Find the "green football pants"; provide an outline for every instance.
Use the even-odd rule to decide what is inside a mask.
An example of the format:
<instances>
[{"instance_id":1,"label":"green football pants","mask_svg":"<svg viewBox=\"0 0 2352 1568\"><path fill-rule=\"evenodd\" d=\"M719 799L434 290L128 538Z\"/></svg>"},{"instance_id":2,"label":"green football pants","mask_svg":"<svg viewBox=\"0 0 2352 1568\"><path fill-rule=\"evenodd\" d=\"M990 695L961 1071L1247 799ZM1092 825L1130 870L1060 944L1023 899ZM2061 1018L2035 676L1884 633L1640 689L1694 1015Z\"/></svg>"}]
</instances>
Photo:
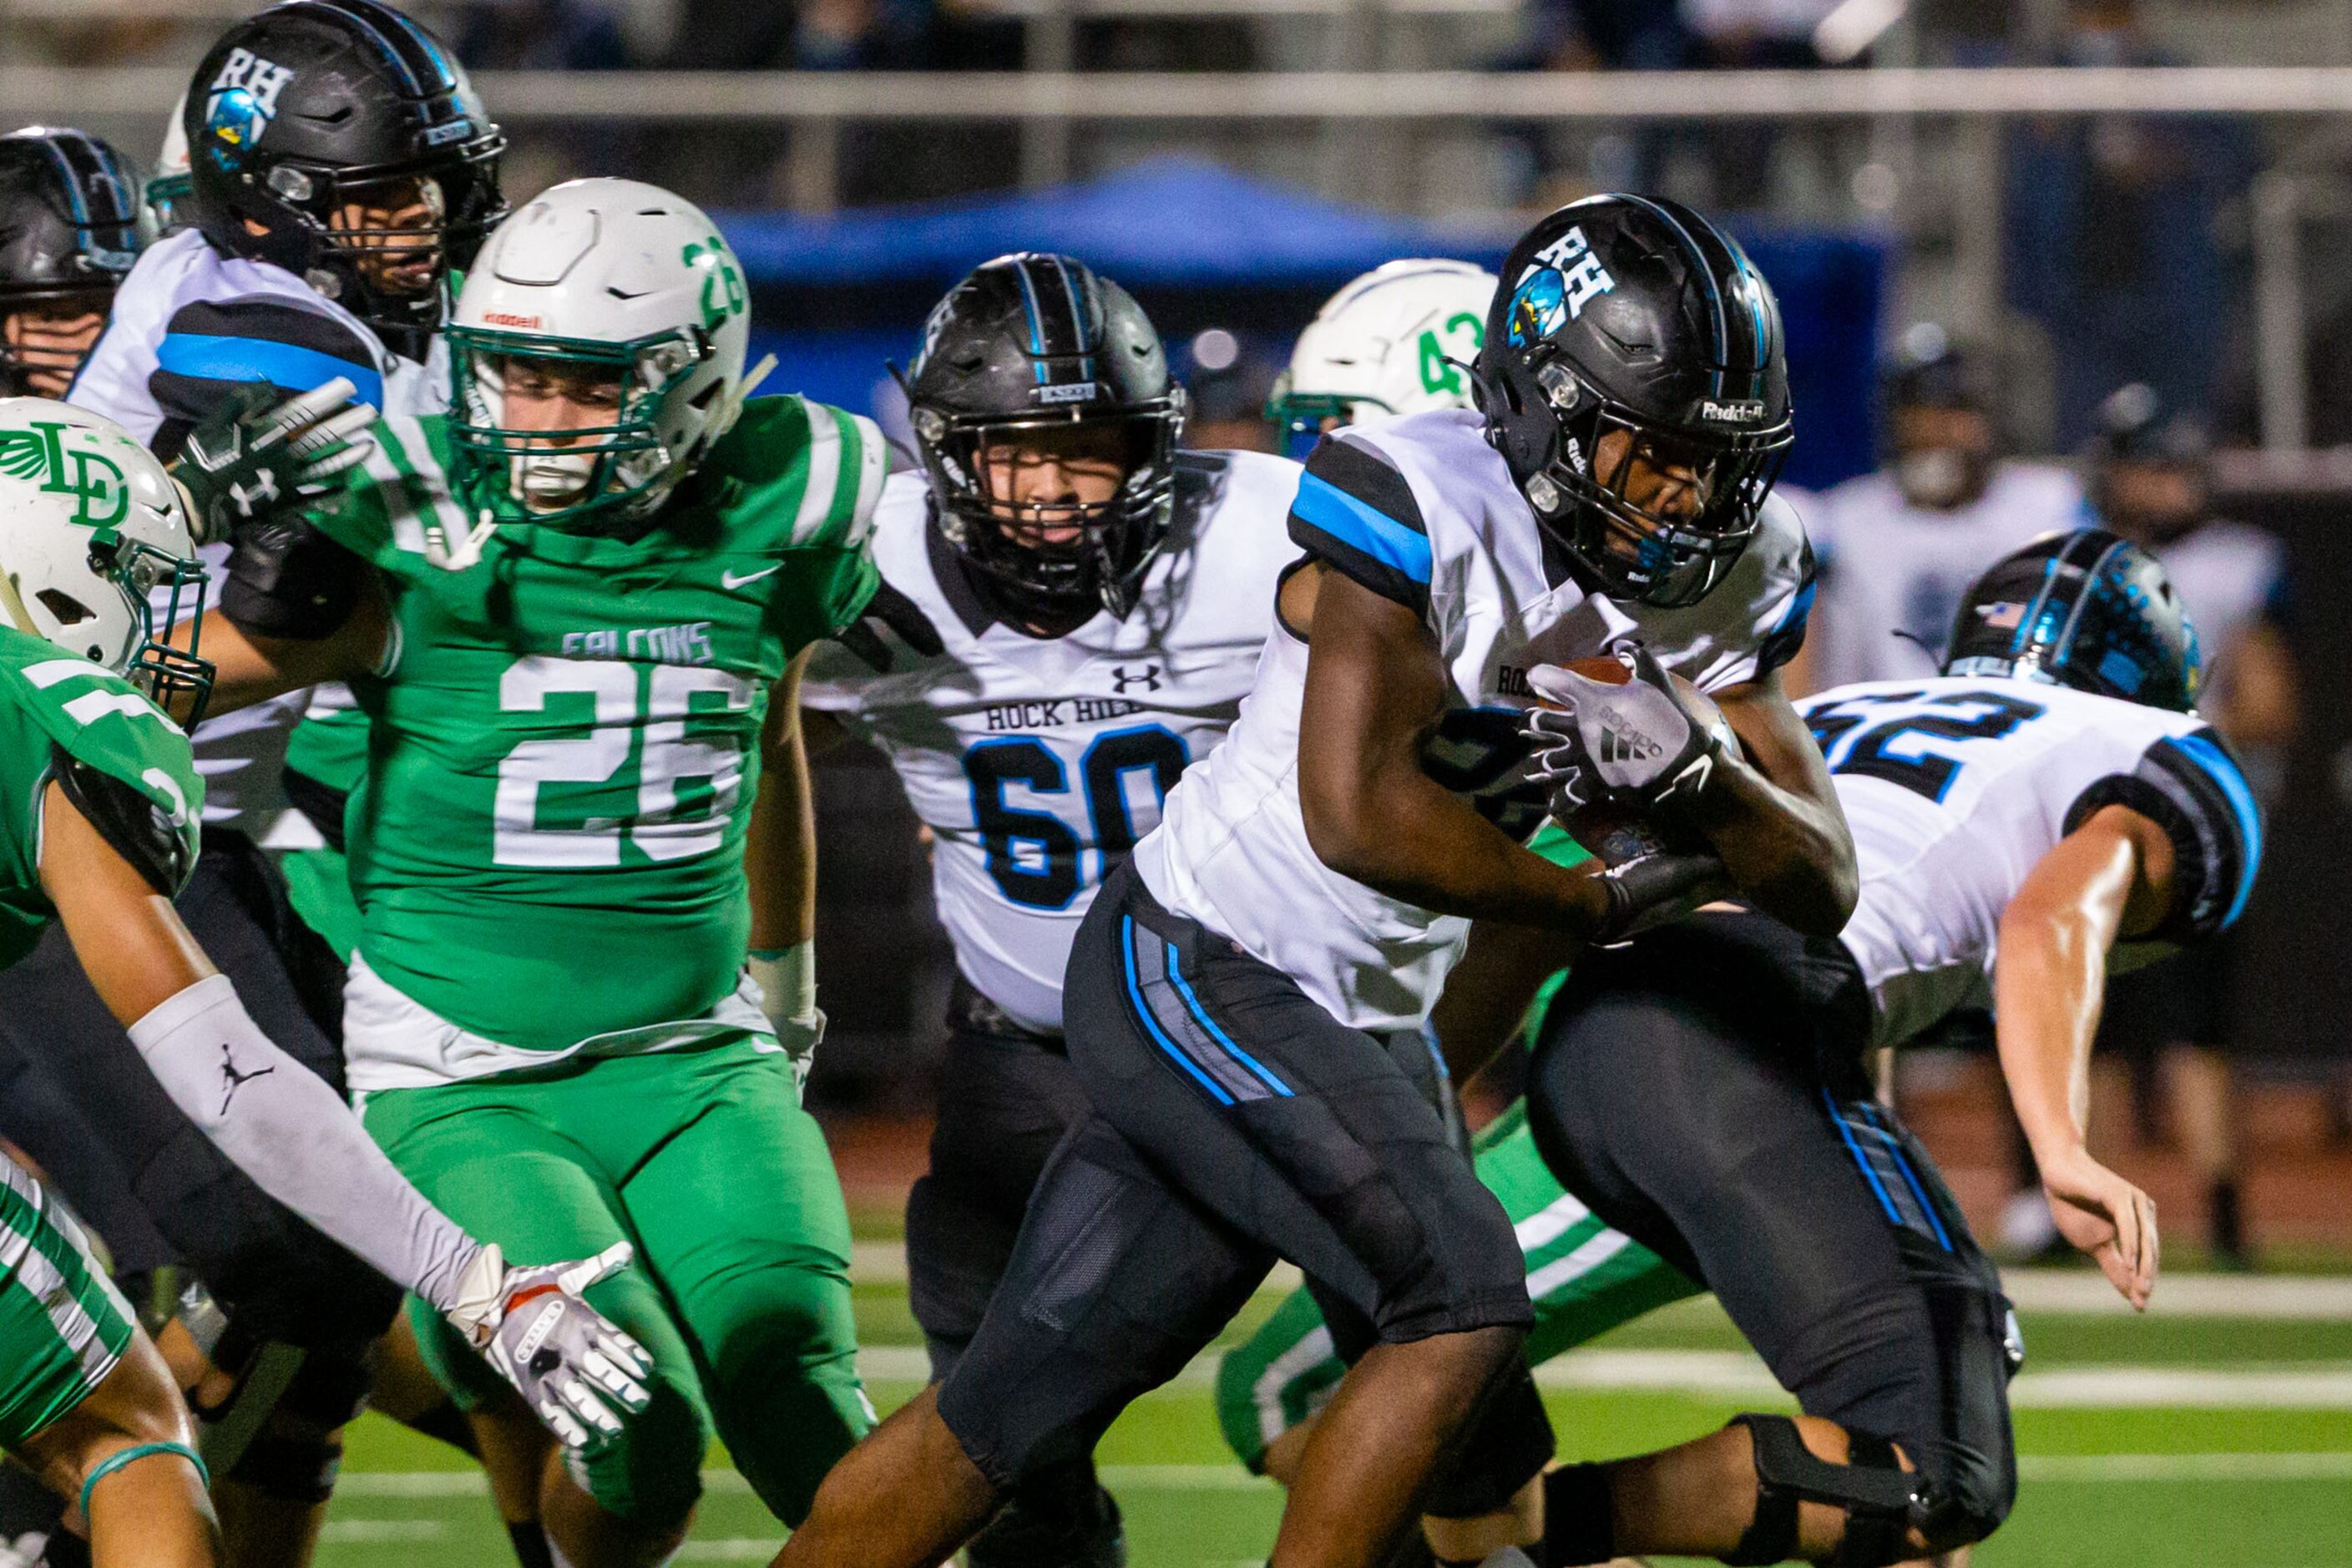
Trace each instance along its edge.
<instances>
[{"instance_id":1,"label":"green football pants","mask_svg":"<svg viewBox=\"0 0 2352 1568\"><path fill-rule=\"evenodd\" d=\"M362 1113L368 1131L425 1195L478 1238L498 1243L512 1263L529 1265L590 1257L620 1239L635 1245L632 1265L586 1292L589 1300L637 1339L654 1359L654 1402L618 1439L577 1468L595 1499L614 1514L656 1528L681 1521L698 1495L700 1467L714 1429L757 1494L782 1521L800 1522L824 1472L872 1426L873 1415L856 1372L846 1210L822 1133L800 1104L789 1059L740 1042L707 1050L601 1059L547 1073L366 1095ZM435 1313L415 1314L427 1359L462 1405L490 1373Z\"/></svg>"},{"instance_id":2,"label":"green football pants","mask_svg":"<svg viewBox=\"0 0 2352 1568\"><path fill-rule=\"evenodd\" d=\"M1544 1165L1526 1124L1524 1105L1515 1104L1476 1140L1475 1169L1482 1183L1502 1201L1526 1258L1528 1289L1537 1315L1524 1351L1534 1366L1670 1301L1697 1294L1703 1289L1648 1249L1602 1224L1559 1185ZM1225 1354L1217 1375L1216 1400L1220 1424L1230 1445L1252 1471L1262 1469L1266 1450L1276 1439L1321 1409L1346 1371L1313 1297L1303 1289L1289 1296L1250 1340Z\"/></svg>"},{"instance_id":3,"label":"green football pants","mask_svg":"<svg viewBox=\"0 0 2352 1568\"><path fill-rule=\"evenodd\" d=\"M27 1172L0 1154L0 1447L14 1449L79 1405L118 1364L136 1331L132 1310L96 1261L79 1226Z\"/></svg>"}]
</instances>

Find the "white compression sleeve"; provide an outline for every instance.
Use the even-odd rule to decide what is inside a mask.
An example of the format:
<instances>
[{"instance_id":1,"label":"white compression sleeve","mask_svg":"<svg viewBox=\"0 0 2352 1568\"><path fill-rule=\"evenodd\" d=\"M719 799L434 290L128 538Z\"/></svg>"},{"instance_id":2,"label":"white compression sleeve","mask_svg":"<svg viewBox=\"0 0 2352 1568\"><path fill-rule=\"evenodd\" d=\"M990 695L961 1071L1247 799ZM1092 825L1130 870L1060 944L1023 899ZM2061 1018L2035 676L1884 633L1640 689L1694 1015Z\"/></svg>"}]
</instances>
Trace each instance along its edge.
<instances>
[{"instance_id":1,"label":"white compression sleeve","mask_svg":"<svg viewBox=\"0 0 2352 1568\"><path fill-rule=\"evenodd\" d=\"M331 1088L270 1041L249 1017L227 976L216 974L181 991L131 1026L129 1036L175 1104L257 1185L387 1277L446 1310L457 1297L459 1279L479 1245L428 1202L393 1165Z\"/></svg>"}]
</instances>

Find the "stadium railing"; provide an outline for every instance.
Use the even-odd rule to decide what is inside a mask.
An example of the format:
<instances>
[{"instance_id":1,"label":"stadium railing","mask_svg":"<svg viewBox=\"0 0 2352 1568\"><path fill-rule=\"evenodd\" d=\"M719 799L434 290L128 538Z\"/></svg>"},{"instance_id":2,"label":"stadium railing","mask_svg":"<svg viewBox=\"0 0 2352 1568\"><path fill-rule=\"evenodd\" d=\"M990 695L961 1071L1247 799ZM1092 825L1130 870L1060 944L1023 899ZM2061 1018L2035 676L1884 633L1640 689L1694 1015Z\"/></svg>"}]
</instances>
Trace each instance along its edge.
<instances>
[{"instance_id":1,"label":"stadium railing","mask_svg":"<svg viewBox=\"0 0 2352 1568\"><path fill-rule=\"evenodd\" d=\"M478 85L509 126L596 122L777 126L790 129L785 188L795 208L822 213L835 207L844 126L912 121L1012 123L1045 137L1064 156L1023 162L1029 184L1066 170L1068 140L1079 127L1315 126L1354 134L1502 125L1618 127L1652 123L1853 121L1885 126L1943 123L1957 136L1953 245L1959 295L1952 318L1962 330L1992 330L2001 310L2003 122L2024 116L2188 115L2325 121L2352 115L2352 67L1880 68L1864 70L1498 74L1465 71L870 73L484 72ZM2291 451L2305 445L2306 331L2300 237L2306 177L2284 167L2261 176L2252 194L2258 398L2264 447ZM185 81L179 68L0 67L0 111L22 121L163 114ZM1177 0L1075 0L1078 5L1177 5ZM1485 0L1401 0L1403 5L1478 5Z\"/></svg>"}]
</instances>

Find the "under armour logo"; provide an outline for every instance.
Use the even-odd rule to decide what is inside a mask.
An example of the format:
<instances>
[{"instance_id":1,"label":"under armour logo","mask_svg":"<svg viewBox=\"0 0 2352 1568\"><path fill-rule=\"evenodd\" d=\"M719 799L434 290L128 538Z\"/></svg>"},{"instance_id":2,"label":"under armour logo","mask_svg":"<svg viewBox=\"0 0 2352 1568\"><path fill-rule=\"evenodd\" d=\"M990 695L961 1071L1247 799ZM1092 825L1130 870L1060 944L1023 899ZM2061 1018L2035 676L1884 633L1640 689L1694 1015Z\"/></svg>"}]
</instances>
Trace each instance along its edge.
<instances>
[{"instance_id":1,"label":"under armour logo","mask_svg":"<svg viewBox=\"0 0 2352 1568\"><path fill-rule=\"evenodd\" d=\"M274 1065L251 1072L240 1072L235 1065L232 1046L227 1042L222 1042L224 1089L219 1114L225 1117L235 1094L244 1083L271 1074L276 1070Z\"/></svg>"},{"instance_id":2,"label":"under armour logo","mask_svg":"<svg viewBox=\"0 0 2352 1568\"><path fill-rule=\"evenodd\" d=\"M233 482L229 488L229 497L242 518L250 519L255 516L260 504L278 500L279 492L274 475L265 471L257 476L249 489L244 482Z\"/></svg>"},{"instance_id":3,"label":"under armour logo","mask_svg":"<svg viewBox=\"0 0 2352 1568\"><path fill-rule=\"evenodd\" d=\"M1658 742L1635 728L1616 709L1609 708L1602 712L1601 761L1608 763L1646 762L1659 756L1664 749Z\"/></svg>"},{"instance_id":4,"label":"under armour logo","mask_svg":"<svg viewBox=\"0 0 2352 1568\"><path fill-rule=\"evenodd\" d=\"M1123 665L1112 667L1110 673L1118 693L1124 695L1131 685L1140 685L1146 691L1156 692L1161 688L1160 667L1155 663L1142 665L1139 673L1130 673L1130 667Z\"/></svg>"}]
</instances>

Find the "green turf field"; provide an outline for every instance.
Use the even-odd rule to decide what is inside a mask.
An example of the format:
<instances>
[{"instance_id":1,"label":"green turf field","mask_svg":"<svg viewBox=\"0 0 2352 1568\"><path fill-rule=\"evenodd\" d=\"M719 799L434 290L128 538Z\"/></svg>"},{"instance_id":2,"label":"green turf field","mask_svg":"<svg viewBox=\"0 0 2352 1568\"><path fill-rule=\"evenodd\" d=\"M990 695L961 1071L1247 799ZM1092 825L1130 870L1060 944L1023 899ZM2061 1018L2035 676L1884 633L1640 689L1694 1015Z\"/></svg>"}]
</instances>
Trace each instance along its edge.
<instances>
[{"instance_id":1,"label":"green turf field","mask_svg":"<svg viewBox=\"0 0 2352 1568\"><path fill-rule=\"evenodd\" d=\"M2307 1304L2246 1287L2181 1280L2173 1294L2196 1311L2158 1312L2138 1321L2102 1309L2095 1293L2052 1291L2064 1310L2024 1312L2030 1363L2017 1388L2022 1495L2010 1524L1976 1556L1986 1568L2352 1567L2352 1314L2339 1299ZM1697 1435L1766 1402L1748 1391L1766 1378L1713 1304L1699 1300L1663 1311L1554 1366L1546 1392L1568 1457L1595 1458L1650 1448ZM1101 1456L1129 1517L1135 1568L1231 1568L1262 1562L1278 1513L1279 1495L1233 1466L1218 1436L1199 1367L1176 1384L1138 1404L1109 1435ZM370 1415L356 1429L319 1562L330 1568L391 1568L394 1564L500 1565L513 1561L483 1487L458 1455ZM858 1300L875 1398L885 1409L914 1392L919 1341L885 1247L862 1248ZM683 1563L766 1562L782 1532L732 1474L718 1468Z\"/></svg>"}]
</instances>

